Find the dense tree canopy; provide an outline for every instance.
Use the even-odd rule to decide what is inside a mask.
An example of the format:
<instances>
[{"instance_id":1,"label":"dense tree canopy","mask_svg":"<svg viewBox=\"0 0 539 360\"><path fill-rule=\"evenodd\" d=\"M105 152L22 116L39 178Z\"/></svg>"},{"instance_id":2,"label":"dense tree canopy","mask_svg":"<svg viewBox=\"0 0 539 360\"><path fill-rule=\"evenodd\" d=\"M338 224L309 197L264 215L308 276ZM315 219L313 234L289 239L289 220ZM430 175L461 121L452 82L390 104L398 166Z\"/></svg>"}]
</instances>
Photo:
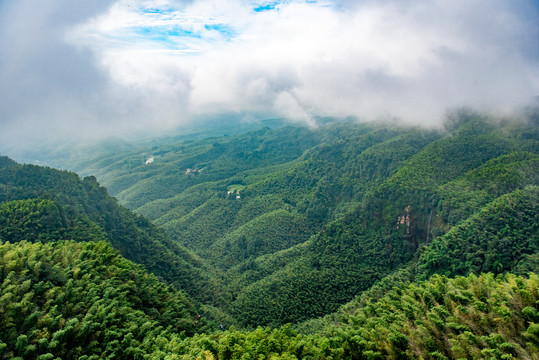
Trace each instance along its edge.
<instances>
[{"instance_id":1,"label":"dense tree canopy","mask_svg":"<svg viewBox=\"0 0 539 360\"><path fill-rule=\"evenodd\" d=\"M536 120L497 123L474 114L461 113L441 131L345 123L327 124L316 129L294 128L262 129L239 135L210 138L121 152L80 162L79 172L95 173L121 202L139 214L119 204L92 175L82 179L72 172L21 164L0 156L0 357L26 359L86 359L109 358L224 359L527 358L536 359L539 352L538 306L539 238L538 232L539 164L539 135Z\"/></svg>"}]
</instances>

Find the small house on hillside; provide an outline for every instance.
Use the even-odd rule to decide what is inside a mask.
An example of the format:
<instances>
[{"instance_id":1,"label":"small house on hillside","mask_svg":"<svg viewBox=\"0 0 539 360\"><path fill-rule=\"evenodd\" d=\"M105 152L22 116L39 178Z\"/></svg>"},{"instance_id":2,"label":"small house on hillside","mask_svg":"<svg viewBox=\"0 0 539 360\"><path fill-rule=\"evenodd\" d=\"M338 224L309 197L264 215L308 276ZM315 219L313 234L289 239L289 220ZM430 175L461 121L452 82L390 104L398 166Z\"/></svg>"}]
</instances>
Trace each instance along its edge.
<instances>
[{"instance_id":1,"label":"small house on hillside","mask_svg":"<svg viewBox=\"0 0 539 360\"><path fill-rule=\"evenodd\" d=\"M191 168L187 168L185 172L185 174L190 176L197 175L203 171L205 169L200 169L196 168L192 169Z\"/></svg>"},{"instance_id":2,"label":"small house on hillside","mask_svg":"<svg viewBox=\"0 0 539 360\"><path fill-rule=\"evenodd\" d=\"M239 188L235 190L231 190L227 191L226 198L229 199L240 199L241 197Z\"/></svg>"}]
</instances>

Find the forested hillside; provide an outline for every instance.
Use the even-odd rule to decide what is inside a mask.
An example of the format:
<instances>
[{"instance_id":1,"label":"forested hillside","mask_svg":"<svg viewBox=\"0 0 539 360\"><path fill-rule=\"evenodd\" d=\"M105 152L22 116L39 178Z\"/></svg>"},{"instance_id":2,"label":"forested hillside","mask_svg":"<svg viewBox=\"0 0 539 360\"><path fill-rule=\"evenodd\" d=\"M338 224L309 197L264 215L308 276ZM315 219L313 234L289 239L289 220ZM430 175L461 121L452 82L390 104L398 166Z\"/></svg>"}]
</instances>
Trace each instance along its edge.
<instances>
[{"instance_id":1,"label":"forested hillside","mask_svg":"<svg viewBox=\"0 0 539 360\"><path fill-rule=\"evenodd\" d=\"M241 324L249 326L298 322L330 313L379 280L420 257L419 265L424 271L424 279L435 273L466 275L471 272L537 271L537 251L536 202L524 200L536 195L531 185L538 185L539 143L537 115L516 121L495 121L474 113L463 111L452 115L443 130L427 130L384 125L337 123L311 128L266 128L237 136L220 137L138 150L90 160L79 171L86 174L93 173L126 205L168 232L172 239L191 250L219 273L232 302L226 306ZM490 233L476 237L475 243L464 246L471 231L482 229L485 221L492 227ZM460 253L451 254L443 246L455 247ZM463 262L457 265L450 256Z\"/></svg>"},{"instance_id":2,"label":"forested hillside","mask_svg":"<svg viewBox=\"0 0 539 360\"><path fill-rule=\"evenodd\" d=\"M87 177L82 180L75 173L30 165L20 165L2 156L0 172L0 240L14 242L25 240L33 242L45 242L61 240L92 241L105 239L126 258L143 265L150 271L179 289L183 289L198 301L219 303L223 294L204 264L198 257L177 243L173 242L159 229L142 217L134 214L111 198L105 189L99 185L94 177Z\"/></svg>"},{"instance_id":3,"label":"forested hillside","mask_svg":"<svg viewBox=\"0 0 539 360\"><path fill-rule=\"evenodd\" d=\"M0 264L2 283L0 287L0 352L2 358L39 359L62 358L66 359L115 357L120 358L137 358L151 351L153 345L146 342L148 338L167 330L180 334L192 335L197 330L206 328L204 319L200 319L192 303L181 293L148 274L140 265L136 265L122 257L104 241L84 243L60 241L44 244L23 242L13 244L7 243L0 244Z\"/></svg>"},{"instance_id":4,"label":"forested hillside","mask_svg":"<svg viewBox=\"0 0 539 360\"><path fill-rule=\"evenodd\" d=\"M2 280L0 287L0 357L4 359L51 359L60 358L97 359L105 357L127 359L151 358L160 359L331 359L494 358L537 359L539 351L539 313L537 309L539 282L537 275L532 275L529 279L508 274L496 278L491 274L450 279L436 275L429 281L395 287L380 298L363 297L364 304L345 318L341 324L328 326L318 333L303 335L287 326L278 329L260 328L250 332L233 329L225 331L210 332L185 298L171 287L167 287L132 263L122 258L105 242L76 243L61 241L47 244L22 242L16 244L0 243L0 265ZM194 331L205 331L197 335L192 336Z\"/></svg>"},{"instance_id":5,"label":"forested hillside","mask_svg":"<svg viewBox=\"0 0 539 360\"><path fill-rule=\"evenodd\" d=\"M520 121L495 122L472 113L460 113L440 131L365 124L335 123L315 128L265 128L240 135L212 138L121 153L84 161L85 172L92 168L137 215L116 202L92 175L82 179L75 173L19 163L0 156L0 358L38 359L77 358L257 359L510 358L539 359L539 231L539 128L536 116Z\"/></svg>"}]
</instances>

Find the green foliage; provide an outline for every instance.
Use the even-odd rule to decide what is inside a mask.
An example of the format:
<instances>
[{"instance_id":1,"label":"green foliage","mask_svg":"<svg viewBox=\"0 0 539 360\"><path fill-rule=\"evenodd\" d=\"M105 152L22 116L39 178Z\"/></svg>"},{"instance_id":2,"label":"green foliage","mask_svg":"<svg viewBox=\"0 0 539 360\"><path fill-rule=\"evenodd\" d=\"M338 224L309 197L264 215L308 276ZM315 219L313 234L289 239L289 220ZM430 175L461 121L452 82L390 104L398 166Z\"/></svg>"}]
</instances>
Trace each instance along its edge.
<instances>
[{"instance_id":1,"label":"green foliage","mask_svg":"<svg viewBox=\"0 0 539 360\"><path fill-rule=\"evenodd\" d=\"M207 327L205 319L199 319L198 325L193 324L198 318L193 305L183 294L160 282L141 267L123 258L104 241L81 243L59 241L46 244L22 242L16 244L0 243L0 323L3 358L20 357L25 359L66 358L77 358L83 355L104 357L136 358L136 354L151 351L152 344L146 340L166 330L179 334L190 335Z\"/></svg>"},{"instance_id":2,"label":"green foliage","mask_svg":"<svg viewBox=\"0 0 539 360\"><path fill-rule=\"evenodd\" d=\"M356 346L352 347L356 353L355 357L367 356L368 351L378 352L385 358L481 358L487 353L502 355L506 354L524 358L536 353L534 349L520 334L528 328L529 323L522 315L522 311L529 313L539 294L537 290L538 278L535 274L529 279L508 275L496 278L491 274L473 276L449 279L435 275L428 282L414 283L394 289L378 300L371 302L367 301L349 317L348 324L343 326L341 332L349 332ZM484 303L480 310L472 304Z\"/></svg>"},{"instance_id":3,"label":"green foliage","mask_svg":"<svg viewBox=\"0 0 539 360\"><path fill-rule=\"evenodd\" d=\"M265 254L272 254L278 251L286 249L307 240L312 232L309 221L303 216L296 214L292 214L282 209L266 213L243 225L239 228L230 233L218 242L213 244L206 253L208 258L212 259L220 267L226 269L238 264L251 258L255 258Z\"/></svg>"},{"instance_id":4,"label":"green foliage","mask_svg":"<svg viewBox=\"0 0 539 360\"><path fill-rule=\"evenodd\" d=\"M225 324L226 330L195 334L191 338L177 332L180 328L166 326L165 320L151 318L155 311L147 311L165 292L149 299L145 308L133 310L127 299L139 297L149 282L131 286L132 291L116 291L98 277L81 292L90 299L71 310L69 290L52 285L45 293L46 301L38 304L39 297L26 295L36 286L31 280L25 283L18 280L24 272L18 269L27 266L23 255L18 265L10 265L9 280L9 297L2 296L7 311L0 313L0 321L9 323L7 328L18 327L16 331L2 332L3 358L42 358L60 357L69 358L102 356L126 358L231 359L398 359L436 358L443 359L498 357L535 358L539 328L527 318L539 299L539 278L535 275L525 278L508 274L496 278L491 274L450 279L437 275L425 282L409 284L389 291L379 299L364 304L347 317L347 321L339 326L329 326L321 332L307 335L298 333L288 325L276 329L259 327L251 331L238 330ZM114 254L112 261L120 259L105 243L87 244L60 243L44 245L7 245L10 249L2 254L4 258L16 248L20 252L51 251L60 253L54 260L65 257L66 248L73 248L86 254L82 264L91 259L97 266L104 254ZM107 273L106 282L115 281L123 275L121 270ZM72 278L70 270L63 266L68 283L76 290L78 282ZM32 314L31 319L21 323L23 316L17 316L21 311ZM477 310L472 304L483 301L486 305L485 310ZM54 295L63 295L64 302L56 301ZM29 300L21 305L17 302L21 297ZM92 267L81 267L79 277L86 268L90 272ZM10 254L3 264L14 260ZM180 306L175 308L184 314L186 310ZM169 306L171 299L167 297L165 306ZM152 277L146 277L147 281L157 281Z\"/></svg>"},{"instance_id":5,"label":"green foliage","mask_svg":"<svg viewBox=\"0 0 539 360\"><path fill-rule=\"evenodd\" d=\"M526 152L513 152L513 153L495 158L487 162L483 165L467 173L457 180L448 183L440 187L439 192L440 201L438 205L439 214L444 222L450 225L454 225L467 218L489 202L500 196L531 184L539 184L539 174L537 170L539 166L539 155Z\"/></svg>"},{"instance_id":6,"label":"green foliage","mask_svg":"<svg viewBox=\"0 0 539 360\"><path fill-rule=\"evenodd\" d=\"M236 136L205 139L114 154L86 162L83 166L96 172L121 202L152 220L158 227L116 203L92 176L81 181L75 174L0 160L0 240L15 242L0 244L0 358L54 358L279 359L536 358L539 351L538 302L538 144L536 123L495 123L474 114L462 113L442 131L350 124L334 124L314 129L292 128L273 130L267 128ZM176 288L169 287L122 257L102 240L106 240L123 256L137 262ZM184 289L194 301L176 289ZM144 163L152 155L154 163ZM301 323L293 328L285 323Z\"/></svg>"},{"instance_id":7,"label":"green foliage","mask_svg":"<svg viewBox=\"0 0 539 360\"><path fill-rule=\"evenodd\" d=\"M77 241L98 241L104 238L104 234L100 227L85 216L81 216L69 219L70 215L57 203L51 200L45 199L27 199L25 200L17 200L0 204L0 240L15 242L26 240L32 242L44 242L73 239L77 239Z\"/></svg>"},{"instance_id":8,"label":"green foliage","mask_svg":"<svg viewBox=\"0 0 539 360\"><path fill-rule=\"evenodd\" d=\"M533 121L498 123L474 113L463 111L454 114L445 131L415 129L362 124L332 124L315 129L289 128L275 130L265 129L231 137L213 138L126 152L121 156L103 157L87 164L124 204L150 218L180 244L195 252L217 282L203 287L215 289L213 304L232 312L240 324L253 327L304 321L331 313L380 280L419 258L418 269L409 270L422 280L436 273L465 275L471 272L492 271L496 272L513 271L523 275L537 270L535 217L529 213L537 210L529 200L513 209L512 198L503 196L538 184L538 143ZM442 246L451 236L456 236L449 250ZM143 164L149 153L156 158L152 164ZM482 220L492 223L481 232ZM448 264L437 264L442 258Z\"/></svg>"},{"instance_id":9,"label":"green foliage","mask_svg":"<svg viewBox=\"0 0 539 360\"><path fill-rule=\"evenodd\" d=\"M5 168L13 166L15 166L17 163L11 159L5 156L0 156L0 168Z\"/></svg>"},{"instance_id":10,"label":"green foliage","mask_svg":"<svg viewBox=\"0 0 539 360\"><path fill-rule=\"evenodd\" d=\"M0 169L0 239L13 242L22 240L47 242L62 239L70 239L78 241L87 241L100 240L104 236L124 257L144 265L147 269L168 282L185 291L199 301L221 301L223 292L199 259L186 249L173 242L160 230L143 218L118 205L116 200L109 196L106 190L97 183L95 177L87 177L82 180L75 174L37 166L17 164Z\"/></svg>"},{"instance_id":11,"label":"green foliage","mask_svg":"<svg viewBox=\"0 0 539 360\"><path fill-rule=\"evenodd\" d=\"M539 239L538 235L539 211L537 200L539 196L539 187L531 186L521 190L516 190L495 200L464 222L454 227L445 235L437 239L427 248L422 251L418 261L418 272L420 278L425 279L436 273L453 276L474 273L488 272L499 273L516 268L518 264L525 266L521 261L528 261L528 256L539 253ZM531 271L539 271L537 267Z\"/></svg>"}]
</instances>

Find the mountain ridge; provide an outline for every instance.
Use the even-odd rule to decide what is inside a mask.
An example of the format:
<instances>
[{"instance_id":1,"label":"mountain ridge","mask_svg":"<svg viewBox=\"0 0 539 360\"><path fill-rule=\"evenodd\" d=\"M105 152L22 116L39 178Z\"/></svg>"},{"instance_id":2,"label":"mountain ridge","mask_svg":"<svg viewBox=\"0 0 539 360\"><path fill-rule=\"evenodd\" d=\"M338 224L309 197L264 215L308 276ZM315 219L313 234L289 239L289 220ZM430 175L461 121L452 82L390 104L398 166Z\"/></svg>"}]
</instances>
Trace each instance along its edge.
<instances>
[{"instance_id":1,"label":"mountain ridge","mask_svg":"<svg viewBox=\"0 0 539 360\"><path fill-rule=\"evenodd\" d=\"M146 180L131 185L124 180L132 171L109 163L107 179L119 179L113 187L118 189L121 201L141 212L167 231L171 238L193 250L208 264L212 264L230 286L232 302L230 310L246 324L280 324L276 320L298 322L334 311L358 292L368 289L372 284L414 259L416 249L440 236L494 199L518 188L537 184L537 139L530 135L534 133L533 119L529 123L495 122L474 113L462 112L452 119L445 130L429 130L400 127L391 128L373 124L331 124L314 129L292 128L255 130L238 136L197 141L154 149L163 156L150 164L133 165ZM281 251L273 254L254 250L286 237L291 225L284 226L280 235L272 225L280 222L278 215L288 219L288 224L310 224L298 244L274 245ZM290 301L277 295L310 288L302 301L309 302L309 294L323 299L324 308L317 304L271 313ZM179 192L156 199L151 184L161 183L160 189L171 182L184 184ZM257 234L243 237L238 233L249 224L255 224ZM245 311L258 304L276 302L248 316ZM187 174L183 166L203 170L199 173ZM290 144L301 139L285 157L281 156ZM276 153L274 144L289 144ZM137 204L130 201L131 195L138 197ZM304 283L303 277L310 277L310 281Z\"/></svg>"}]
</instances>

